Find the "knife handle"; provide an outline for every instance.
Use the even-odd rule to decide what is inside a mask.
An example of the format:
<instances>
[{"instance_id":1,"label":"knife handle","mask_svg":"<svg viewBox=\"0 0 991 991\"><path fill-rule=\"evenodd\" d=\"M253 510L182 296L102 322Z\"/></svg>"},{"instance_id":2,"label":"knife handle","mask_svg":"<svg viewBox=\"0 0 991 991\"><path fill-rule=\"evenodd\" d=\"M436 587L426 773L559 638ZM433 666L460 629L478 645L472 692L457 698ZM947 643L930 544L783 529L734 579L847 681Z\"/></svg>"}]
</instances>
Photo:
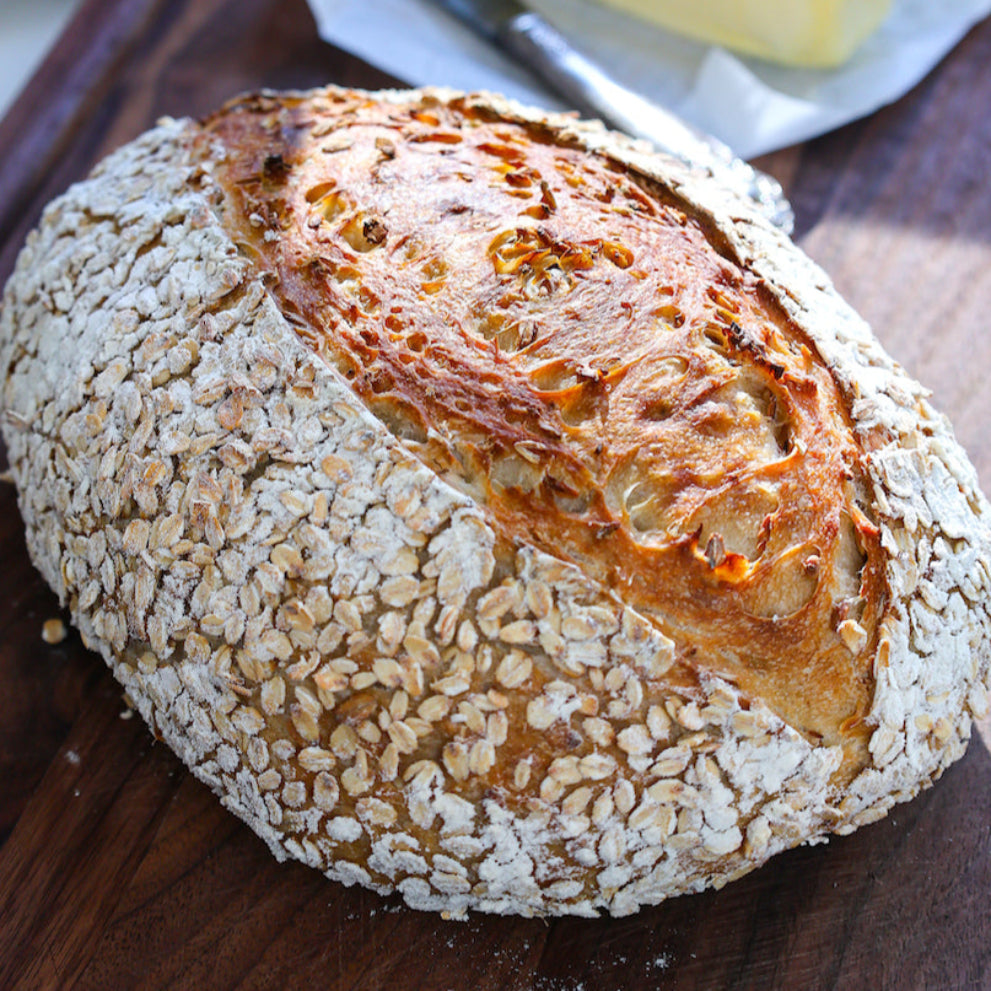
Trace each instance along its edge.
<instances>
[{"instance_id":1,"label":"knife handle","mask_svg":"<svg viewBox=\"0 0 991 991\"><path fill-rule=\"evenodd\" d=\"M735 157L728 146L618 83L578 51L556 30L537 14L528 11L509 19L498 31L498 41L529 68L543 76L548 83L584 114L600 118L610 126L634 137L647 140L660 150L686 161L691 166L706 172L755 202L759 210L781 229L790 234L794 223L793 213L778 181Z\"/></svg>"}]
</instances>

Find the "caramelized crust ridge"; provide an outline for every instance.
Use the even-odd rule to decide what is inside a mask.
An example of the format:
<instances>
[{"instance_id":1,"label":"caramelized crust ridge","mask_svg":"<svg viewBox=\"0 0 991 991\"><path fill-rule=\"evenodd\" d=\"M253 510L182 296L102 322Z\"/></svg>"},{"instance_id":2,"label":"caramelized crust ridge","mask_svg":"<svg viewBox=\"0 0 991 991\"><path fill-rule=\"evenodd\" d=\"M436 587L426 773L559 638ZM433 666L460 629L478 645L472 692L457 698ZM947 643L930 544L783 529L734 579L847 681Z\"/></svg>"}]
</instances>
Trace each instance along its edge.
<instances>
[{"instance_id":1,"label":"caramelized crust ridge","mask_svg":"<svg viewBox=\"0 0 991 991\"><path fill-rule=\"evenodd\" d=\"M429 467L481 504L508 547L528 543L571 562L648 617L678 646L666 679L673 690L693 688L700 670L717 673L766 703L809 738L847 747L850 776L864 760L877 620L886 601L878 533L863 500L864 470L840 390L812 345L689 206L629 167L560 139L544 127L500 118L461 101L394 106L347 94L273 104L262 98L236 102L207 122L202 142L223 141L226 156L219 177L228 197L227 221L302 338L340 370L368 407Z\"/></svg>"}]
</instances>

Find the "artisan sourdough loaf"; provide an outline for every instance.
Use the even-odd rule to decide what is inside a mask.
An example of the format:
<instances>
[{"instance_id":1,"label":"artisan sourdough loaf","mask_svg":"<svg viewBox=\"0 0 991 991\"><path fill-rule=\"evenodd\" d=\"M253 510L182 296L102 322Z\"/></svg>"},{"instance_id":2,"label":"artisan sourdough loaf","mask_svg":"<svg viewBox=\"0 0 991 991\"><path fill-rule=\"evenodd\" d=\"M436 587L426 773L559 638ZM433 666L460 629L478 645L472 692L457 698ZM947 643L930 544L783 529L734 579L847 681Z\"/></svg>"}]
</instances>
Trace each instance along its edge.
<instances>
[{"instance_id":1,"label":"artisan sourdough loaf","mask_svg":"<svg viewBox=\"0 0 991 991\"><path fill-rule=\"evenodd\" d=\"M448 91L370 93L330 90L240 98L203 123L169 120L120 150L48 208L6 288L1 322L4 432L32 558L155 733L282 857L297 857L343 883L401 892L411 906L448 912L626 914L675 894L721 885L795 844L865 825L916 793L963 753L974 718L985 714L989 658L989 509L947 423L800 250L730 192L598 126Z\"/></svg>"}]
</instances>

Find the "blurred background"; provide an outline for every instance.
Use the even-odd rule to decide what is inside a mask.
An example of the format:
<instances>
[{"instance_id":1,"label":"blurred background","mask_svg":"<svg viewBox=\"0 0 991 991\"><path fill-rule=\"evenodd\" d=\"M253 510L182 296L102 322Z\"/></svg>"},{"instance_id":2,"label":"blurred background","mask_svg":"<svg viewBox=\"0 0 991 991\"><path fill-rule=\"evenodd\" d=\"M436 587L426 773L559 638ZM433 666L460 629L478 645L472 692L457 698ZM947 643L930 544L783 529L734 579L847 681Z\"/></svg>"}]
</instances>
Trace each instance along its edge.
<instances>
[{"instance_id":1,"label":"blurred background","mask_svg":"<svg viewBox=\"0 0 991 991\"><path fill-rule=\"evenodd\" d=\"M81 0L0 0L0 118L5 113L62 29Z\"/></svg>"}]
</instances>

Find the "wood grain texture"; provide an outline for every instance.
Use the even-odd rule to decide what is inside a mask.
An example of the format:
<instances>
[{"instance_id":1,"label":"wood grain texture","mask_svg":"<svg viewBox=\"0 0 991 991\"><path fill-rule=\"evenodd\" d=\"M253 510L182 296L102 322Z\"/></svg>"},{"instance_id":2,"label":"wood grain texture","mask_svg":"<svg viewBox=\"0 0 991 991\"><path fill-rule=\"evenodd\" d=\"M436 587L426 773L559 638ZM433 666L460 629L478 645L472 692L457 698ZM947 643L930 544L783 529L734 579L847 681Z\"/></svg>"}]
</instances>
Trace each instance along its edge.
<instances>
[{"instance_id":1,"label":"wood grain texture","mask_svg":"<svg viewBox=\"0 0 991 991\"><path fill-rule=\"evenodd\" d=\"M793 851L724 890L676 900L628 919L543 921L478 917L457 924L409 911L396 900L333 884L301 865L281 865L134 719L121 719L125 702L98 658L84 650L75 634L56 647L41 642L41 625L59 606L28 562L13 492L0 487L0 907L0 988L320 988L503 991L644 991L656 988L859 989L983 988L991 986L991 758L981 738L935 788L853 836ZM991 205L986 176L991 150L991 22L984 22L911 94L863 122L759 162L783 178L797 211L800 241L872 323L887 348L929 386L973 456L986 488L991 488L991 393L985 386L991 343L985 327L991 302ZM161 114L200 115L243 89L339 83L375 87L395 81L319 41L304 0L89 0L0 128L0 281L45 202L86 171L102 154L145 129Z\"/></svg>"}]
</instances>

